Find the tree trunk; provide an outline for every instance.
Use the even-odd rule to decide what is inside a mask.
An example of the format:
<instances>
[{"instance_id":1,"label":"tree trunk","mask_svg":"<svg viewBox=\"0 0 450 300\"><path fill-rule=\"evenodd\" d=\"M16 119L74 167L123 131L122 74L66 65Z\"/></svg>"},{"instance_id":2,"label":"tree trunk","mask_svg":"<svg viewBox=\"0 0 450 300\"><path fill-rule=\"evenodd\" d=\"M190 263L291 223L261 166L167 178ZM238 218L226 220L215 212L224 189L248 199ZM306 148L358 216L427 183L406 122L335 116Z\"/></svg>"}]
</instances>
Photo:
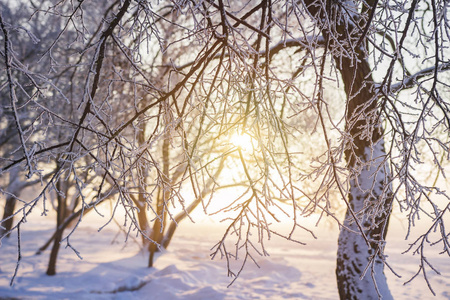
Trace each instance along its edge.
<instances>
[{"instance_id":1,"label":"tree trunk","mask_svg":"<svg viewBox=\"0 0 450 300\"><path fill-rule=\"evenodd\" d=\"M138 210L137 214L139 226L141 233L142 244L144 249L148 249L150 241L148 239L151 233L150 223L147 217L147 199L148 195L146 190L149 177L148 171L144 165L139 168L140 173L139 175L142 182L139 186L139 193L137 199L133 197L134 202ZM146 142L145 136L146 134L146 127L147 123L143 120L141 120L140 130L138 135L138 139L139 145L144 145Z\"/></svg>"},{"instance_id":2,"label":"tree trunk","mask_svg":"<svg viewBox=\"0 0 450 300\"><path fill-rule=\"evenodd\" d=\"M5 236L8 238L11 236L9 232L12 228L13 224L13 218L12 216L14 212L16 202L16 198L12 196L8 195L6 198L6 201L2 220L7 219L6 221L2 222L2 224L1 225L5 228L0 228L0 236L2 236L6 233L9 233Z\"/></svg>"},{"instance_id":3,"label":"tree trunk","mask_svg":"<svg viewBox=\"0 0 450 300\"><path fill-rule=\"evenodd\" d=\"M63 230L58 230L57 228L56 232L51 252L49 260L48 268L46 274L50 276L52 276L56 274L56 266L57 258L60 247L60 243L62 239Z\"/></svg>"},{"instance_id":4,"label":"tree trunk","mask_svg":"<svg viewBox=\"0 0 450 300\"><path fill-rule=\"evenodd\" d=\"M9 238L10 234L8 232L12 229L13 225L13 216L15 208L16 202L16 197L18 197L21 189L23 188L23 185L19 178L19 168L14 168L10 171L9 178L9 184L7 189L10 194L7 194L6 199L2 220L8 219L0 224L5 228L0 228L0 237L7 233L6 237Z\"/></svg>"},{"instance_id":5,"label":"tree trunk","mask_svg":"<svg viewBox=\"0 0 450 300\"><path fill-rule=\"evenodd\" d=\"M350 176L350 187L348 195L349 206L338 240L337 266L336 271L339 294L341 299L392 299L385 276L382 256L389 219L392 209L392 192L390 171L385 159L386 155L382 133L382 125L377 112L377 97L374 92L370 67L362 50L356 49L357 56L352 59L345 57L334 57L341 74L347 96L346 131L350 133L351 139L345 153ZM358 224L356 222L350 209L357 215ZM360 233L361 228L366 238Z\"/></svg>"},{"instance_id":6,"label":"tree trunk","mask_svg":"<svg viewBox=\"0 0 450 300\"><path fill-rule=\"evenodd\" d=\"M391 209L390 205L392 201L391 195L385 191L386 187L386 178L389 178L389 170L384 168L383 156L384 152L383 144L381 140L372 148L367 145L364 147L366 154L361 160L368 163L360 173L350 180L350 189L348 199L351 208L358 216L358 220L369 243L369 247L348 208L338 240L337 265L336 271L339 294L341 299L377 299L381 297L385 299L392 299L384 272L384 264L379 254L383 249ZM363 275L367 266L367 272Z\"/></svg>"},{"instance_id":7,"label":"tree trunk","mask_svg":"<svg viewBox=\"0 0 450 300\"><path fill-rule=\"evenodd\" d=\"M138 200L134 202L137 208L139 209L137 214L139 226L141 231L146 234L141 234L142 244L145 250L149 244L147 237L149 237L151 232L147 215L146 201L144 195L145 191L141 191L139 195L138 196Z\"/></svg>"},{"instance_id":8,"label":"tree trunk","mask_svg":"<svg viewBox=\"0 0 450 300\"><path fill-rule=\"evenodd\" d=\"M54 240L49 260L48 268L46 274L51 276L56 274L56 268L57 258L64 229L61 225L64 223L66 210L66 195L62 195L61 186L61 180L63 179L58 179L57 184L57 189L56 193L57 199L57 218L56 231Z\"/></svg>"},{"instance_id":9,"label":"tree trunk","mask_svg":"<svg viewBox=\"0 0 450 300\"><path fill-rule=\"evenodd\" d=\"M354 22L359 22L358 26L364 29L366 19L357 15L358 7L354 1L305 0L306 7L311 15L322 28L322 34L326 41L326 51L331 54L341 75L347 97L346 122L346 131L351 137L347 143L345 153L349 173L350 185L348 193L348 207L338 241L337 266L336 271L339 294L341 299L392 299L385 276L382 256L385 238L392 207L392 191L389 168L384 160L386 156L382 134L383 130L377 109L378 99L373 87L373 80L364 47L366 43L364 37L360 43L362 31L356 27ZM367 13L367 8L363 4L362 13ZM350 12L354 13L350 18Z\"/></svg>"},{"instance_id":10,"label":"tree trunk","mask_svg":"<svg viewBox=\"0 0 450 300\"><path fill-rule=\"evenodd\" d=\"M159 190L156 207L157 217L155 221L151 235L152 241L149 246L149 256L148 267L153 267L154 259L154 254L158 251L164 236L164 229L166 224L167 214L165 206L170 197L171 191L171 186L169 174L169 149L170 143L168 137L164 138L162 147L163 167L163 179Z\"/></svg>"}]
</instances>

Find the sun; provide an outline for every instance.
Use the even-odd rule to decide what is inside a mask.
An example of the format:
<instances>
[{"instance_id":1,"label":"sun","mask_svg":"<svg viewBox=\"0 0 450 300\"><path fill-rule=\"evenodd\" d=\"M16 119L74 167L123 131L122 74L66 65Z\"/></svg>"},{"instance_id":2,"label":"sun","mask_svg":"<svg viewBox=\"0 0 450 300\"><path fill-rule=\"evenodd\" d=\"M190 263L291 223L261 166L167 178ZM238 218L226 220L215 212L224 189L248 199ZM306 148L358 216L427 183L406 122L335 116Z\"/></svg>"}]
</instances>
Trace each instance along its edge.
<instances>
[{"instance_id":1,"label":"sun","mask_svg":"<svg viewBox=\"0 0 450 300\"><path fill-rule=\"evenodd\" d=\"M241 149L242 150L250 152L254 150L254 145L255 141L249 134L245 133L239 133L235 132L231 137L230 140L233 145Z\"/></svg>"}]
</instances>

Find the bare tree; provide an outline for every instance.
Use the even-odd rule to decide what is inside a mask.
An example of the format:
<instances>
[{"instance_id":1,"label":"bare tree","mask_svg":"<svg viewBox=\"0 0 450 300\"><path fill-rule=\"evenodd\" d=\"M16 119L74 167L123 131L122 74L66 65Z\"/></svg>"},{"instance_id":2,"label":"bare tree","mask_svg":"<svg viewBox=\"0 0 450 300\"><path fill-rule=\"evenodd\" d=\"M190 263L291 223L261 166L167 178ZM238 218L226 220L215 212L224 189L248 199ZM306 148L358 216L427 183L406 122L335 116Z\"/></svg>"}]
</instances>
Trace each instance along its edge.
<instances>
[{"instance_id":1,"label":"bare tree","mask_svg":"<svg viewBox=\"0 0 450 300\"><path fill-rule=\"evenodd\" d=\"M44 22L49 18L59 19L64 24L56 37L32 66L24 67L15 51L16 40L9 38L18 26L1 19L4 71L2 87L8 90L14 135L19 142L13 154L2 152L2 175L20 166L30 179L45 178L46 185L34 200L25 203L14 213L28 215L38 203L45 203L47 195L63 175L74 180L80 203L79 222L84 212L110 198L124 208L126 231L140 233L149 244L151 267L155 251L170 238L173 227L200 203L207 212L207 196L216 189L239 185L243 187L224 204L223 211L228 212L229 226L211 255L222 254L228 261L244 252L241 268L229 272L237 277L254 254L266 254L264 240L275 233L293 241L296 230L307 230L298 217L317 213L333 217L340 226L336 274L341 299L392 299L384 273L386 235L394 204L399 205L412 230L416 219L422 216L431 219L431 227L407 249L420 254L420 266L415 277L421 273L429 285L427 271L437 271L425 258L426 244L441 245L443 253L450 255L445 219L450 210L449 195L434 181L430 182L418 168L425 163L436 176L444 176L449 159L449 55L445 50L450 40L447 2L438 0L416 0L411 2L306 0L302 1L162 1L157 4L141 0L122 0L93 10L88 0L75 2L66 0L53 5L37 7L30 20ZM43 141L36 126L24 132L28 108L32 107L45 117L46 127L54 120L69 133L49 143ZM291 215L293 227L290 233L273 232L270 225L280 213ZM41 99L50 93L55 101L68 101L75 108L70 119L63 110L55 112ZM78 85L63 80L54 83L48 74L60 77L65 72L71 72ZM18 97L25 85L16 74L22 74L33 90ZM249 149L232 142L234 136L246 137ZM335 206L346 207L345 219L341 222ZM79 176L82 170L92 170L90 177ZM181 215L173 215L174 207L182 207ZM9 232L15 229L20 233L21 219ZM50 67L47 75L42 73L44 63ZM41 143L39 149L31 148L34 141ZM227 241L235 241L231 251ZM62 62L67 50L69 61ZM316 144L306 151L311 140ZM69 235L64 239L70 248Z\"/></svg>"}]
</instances>

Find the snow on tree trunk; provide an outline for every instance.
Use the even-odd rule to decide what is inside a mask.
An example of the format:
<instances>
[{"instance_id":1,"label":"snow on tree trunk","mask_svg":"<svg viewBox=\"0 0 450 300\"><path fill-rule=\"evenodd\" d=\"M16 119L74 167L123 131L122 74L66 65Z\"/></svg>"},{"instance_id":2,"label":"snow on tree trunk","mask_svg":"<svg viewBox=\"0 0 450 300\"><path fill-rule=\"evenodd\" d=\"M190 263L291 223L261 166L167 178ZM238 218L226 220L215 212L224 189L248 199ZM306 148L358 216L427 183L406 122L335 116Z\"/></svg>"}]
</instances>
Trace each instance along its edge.
<instances>
[{"instance_id":1,"label":"snow on tree trunk","mask_svg":"<svg viewBox=\"0 0 450 300\"><path fill-rule=\"evenodd\" d=\"M347 96L346 129L350 136L345 154L350 178L349 183L348 202L352 210L356 215L357 223L348 207L338 242L338 252L336 272L339 292L341 299L392 299L383 270L384 266L382 259L384 243L389 219L392 209L392 191L389 168L385 160L386 155L382 133L383 129L378 114L377 104L378 100L373 88L369 65L363 54L360 53L358 61L343 57L335 58L343 80Z\"/></svg>"},{"instance_id":2,"label":"snow on tree trunk","mask_svg":"<svg viewBox=\"0 0 450 300\"><path fill-rule=\"evenodd\" d=\"M367 60L366 41L359 28L364 28L367 10L363 5L362 11L355 1L326 1L306 0L305 5L310 14L320 26L325 42L326 51L331 54L335 65L341 75L346 95L346 130L348 134L345 147L345 154L349 175L348 208L338 242L338 252L336 273L340 299L392 299L386 280L382 258L385 238L391 209L392 199L390 173L385 159L386 153L384 149L383 130L378 107L378 96L373 85L372 70Z\"/></svg>"},{"instance_id":3,"label":"snow on tree trunk","mask_svg":"<svg viewBox=\"0 0 450 300\"><path fill-rule=\"evenodd\" d=\"M338 242L337 267L336 271L339 294L341 299L392 299L384 272L383 251L392 202L391 176L386 160L386 153L384 148L383 131L378 108L379 98L373 84L372 71L367 59L367 53L364 48L365 40L359 43L360 31L355 29L355 21L365 19L357 14L358 8L352 0L337 5L327 1L325 6L319 6L312 2L308 9L317 20L328 20L322 32L328 49L342 78L346 95L346 131L348 135L345 147L345 156L349 173L348 208Z\"/></svg>"},{"instance_id":4,"label":"snow on tree trunk","mask_svg":"<svg viewBox=\"0 0 450 300\"><path fill-rule=\"evenodd\" d=\"M393 299L389 290L384 272L384 264L379 254L383 248L390 212L390 187L384 183L390 177L389 170L384 161L385 151L381 140L373 148L365 146L365 154L361 159L364 166L356 177L350 180L349 201L351 207L358 217L359 224L363 226L365 236L371 242L369 247L349 210L347 210L344 226L339 234L336 272L340 297L342 299Z\"/></svg>"},{"instance_id":5,"label":"snow on tree trunk","mask_svg":"<svg viewBox=\"0 0 450 300\"><path fill-rule=\"evenodd\" d=\"M384 147L383 130L377 107L378 99L373 87L370 67L362 51L359 51L358 58L334 57L342 77L347 96L346 129L350 136L345 154L350 178L349 183L348 202L352 211L356 214L357 224L348 207L342 230L338 240L337 277L339 292L341 299L392 299L383 270L384 266L382 259L384 243L389 219L392 209L392 191L389 168L385 160L386 154ZM364 236L360 233L362 228Z\"/></svg>"}]
</instances>

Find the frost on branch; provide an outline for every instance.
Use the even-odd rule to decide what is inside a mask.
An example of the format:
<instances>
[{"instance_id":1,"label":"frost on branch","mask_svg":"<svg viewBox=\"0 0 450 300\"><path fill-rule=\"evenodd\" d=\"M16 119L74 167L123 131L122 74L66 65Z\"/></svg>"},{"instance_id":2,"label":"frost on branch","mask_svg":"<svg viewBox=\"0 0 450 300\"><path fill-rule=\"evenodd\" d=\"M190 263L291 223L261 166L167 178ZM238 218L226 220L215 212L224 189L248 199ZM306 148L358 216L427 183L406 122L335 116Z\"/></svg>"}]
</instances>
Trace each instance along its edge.
<instances>
[{"instance_id":1,"label":"frost on branch","mask_svg":"<svg viewBox=\"0 0 450 300\"><path fill-rule=\"evenodd\" d=\"M425 252L438 245L442 254L450 254L446 228L449 211L445 180L449 159L449 58L446 50L449 40L448 5L443 1L416 1L400 3L373 1L234 2L222 1L95 1L20 1L15 5L1 4L1 96L0 153L1 191L6 195L0 240L21 229L30 214L42 214L55 219L54 234L40 249L41 253L52 244L52 257L47 274L54 274L60 242L80 256L70 238L87 214L96 213L108 227L117 222L126 239L137 240L148 253L148 266L154 265L155 253L169 245L176 228L196 210L219 216L229 226L212 250L212 256L240 260L240 266L228 270L236 278L256 255L267 255L266 240L275 234L298 242L297 233L315 234L305 225L305 218L332 219L340 228L337 276L341 297L361 296L360 288L367 298L390 297L384 276L386 235L393 208L400 207L400 217L408 222L409 234L419 233L408 250L419 255L419 272L431 287L426 272L436 269L426 258ZM288 215L289 232L278 232L273 226ZM424 231L415 225L419 217L429 219L431 225ZM248 147L232 141L235 136L248 136ZM27 187L34 187L30 197L21 192Z\"/></svg>"}]
</instances>

